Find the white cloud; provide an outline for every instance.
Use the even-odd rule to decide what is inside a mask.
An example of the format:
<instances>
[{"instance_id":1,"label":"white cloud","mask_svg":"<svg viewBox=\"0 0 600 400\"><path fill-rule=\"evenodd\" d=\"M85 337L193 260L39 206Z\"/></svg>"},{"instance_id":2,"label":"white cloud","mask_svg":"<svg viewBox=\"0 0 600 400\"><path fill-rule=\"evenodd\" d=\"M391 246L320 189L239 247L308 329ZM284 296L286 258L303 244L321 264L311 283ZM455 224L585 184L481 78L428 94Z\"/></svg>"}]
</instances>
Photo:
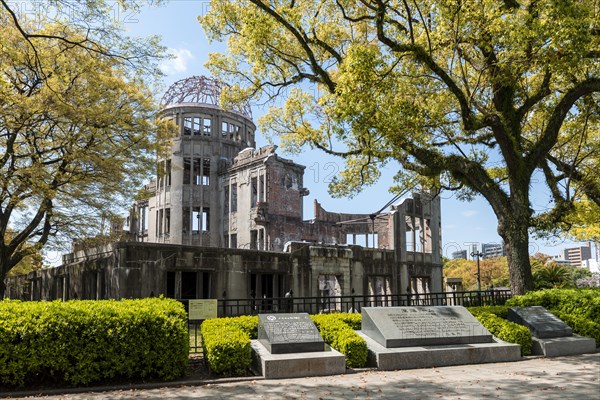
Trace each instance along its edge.
<instances>
[{"instance_id":1,"label":"white cloud","mask_svg":"<svg viewBox=\"0 0 600 400\"><path fill-rule=\"evenodd\" d=\"M163 73L167 75L171 75L186 72L188 66L188 62L195 59L191 51L185 48L180 48L176 49L170 48L168 52L173 58L165 60L160 63L160 68Z\"/></svg>"},{"instance_id":2,"label":"white cloud","mask_svg":"<svg viewBox=\"0 0 600 400\"><path fill-rule=\"evenodd\" d=\"M472 217L478 214L478 211L474 210L466 210L468 211L463 211L461 214L465 217Z\"/></svg>"}]
</instances>

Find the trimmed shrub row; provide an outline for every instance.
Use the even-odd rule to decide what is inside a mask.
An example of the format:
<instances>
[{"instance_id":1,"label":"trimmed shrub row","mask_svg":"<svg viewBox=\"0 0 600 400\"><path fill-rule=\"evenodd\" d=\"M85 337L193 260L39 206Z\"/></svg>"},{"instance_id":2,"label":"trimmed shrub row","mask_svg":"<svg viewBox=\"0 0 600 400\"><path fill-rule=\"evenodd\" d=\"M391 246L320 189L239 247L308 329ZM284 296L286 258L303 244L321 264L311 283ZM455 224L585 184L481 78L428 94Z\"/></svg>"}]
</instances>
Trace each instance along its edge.
<instances>
[{"instance_id":1,"label":"trimmed shrub row","mask_svg":"<svg viewBox=\"0 0 600 400\"><path fill-rule=\"evenodd\" d=\"M221 318L210 319L203 322L201 326L201 332L204 356L212 372L216 374L233 375L244 375L252 362L250 340L256 338L257 333L258 317L254 316L245 316L243 317Z\"/></svg>"},{"instance_id":2,"label":"trimmed shrub row","mask_svg":"<svg viewBox=\"0 0 600 400\"><path fill-rule=\"evenodd\" d=\"M181 303L176 300L153 298L137 300L73 301L38 302L0 301L0 385L19 387L35 382L52 382L82 385L113 379L157 377L163 379L174 379L187 373L189 348L187 322L187 315Z\"/></svg>"},{"instance_id":3,"label":"trimmed shrub row","mask_svg":"<svg viewBox=\"0 0 600 400\"><path fill-rule=\"evenodd\" d=\"M243 316L239 317L208 319L202 323L201 330L202 340L205 358L213 373L224 375L244 375L252 363L250 340L257 338L258 316ZM367 353L366 342L353 330L360 329L361 319L360 314L330 314L311 316L326 343L346 356L346 362L349 367L362 367L366 365Z\"/></svg>"},{"instance_id":4,"label":"trimmed shrub row","mask_svg":"<svg viewBox=\"0 0 600 400\"><path fill-rule=\"evenodd\" d=\"M318 328L325 342L338 351L346 356L346 365L351 368L365 367L367 361L368 351L365 340L355 332L354 327L358 325L358 329L360 329L360 315L356 314L324 314L320 315L313 315L311 318Z\"/></svg>"},{"instance_id":5,"label":"trimmed shrub row","mask_svg":"<svg viewBox=\"0 0 600 400\"><path fill-rule=\"evenodd\" d=\"M521 347L521 352L522 356L527 356L532 354L532 337L531 333L527 327L506 320L500 315L507 315L508 307L495 306L493 307L476 307L468 309L490 333L501 340L506 342L519 344ZM496 315L493 311L500 312ZM488 311L485 309L493 309Z\"/></svg>"},{"instance_id":6,"label":"trimmed shrub row","mask_svg":"<svg viewBox=\"0 0 600 400\"><path fill-rule=\"evenodd\" d=\"M595 338L597 346L600 346L600 289L591 289L551 289L532 292L522 296L517 296L509 300L506 304L512 307L521 307L538 305L547 309L573 328L574 332L580 335Z\"/></svg>"}]
</instances>

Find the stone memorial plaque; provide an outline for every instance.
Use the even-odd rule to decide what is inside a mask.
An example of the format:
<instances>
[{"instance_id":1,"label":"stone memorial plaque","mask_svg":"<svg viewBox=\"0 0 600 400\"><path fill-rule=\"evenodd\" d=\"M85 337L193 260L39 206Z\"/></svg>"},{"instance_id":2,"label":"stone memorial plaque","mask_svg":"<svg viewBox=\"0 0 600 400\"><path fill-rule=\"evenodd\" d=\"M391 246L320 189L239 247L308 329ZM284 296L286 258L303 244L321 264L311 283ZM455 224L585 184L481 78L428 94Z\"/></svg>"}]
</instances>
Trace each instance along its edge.
<instances>
[{"instance_id":1,"label":"stone memorial plaque","mask_svg":"<svg viewBox=\"0 0 600 400\"><path fill-rule=\"evenodd\" d=\"M288 313L284 314L259 314L258 335L258 339L271 354L276 354L295 353L324 351L325 347L324 342L317 328L307 313Z\"/></svg>"},{"instance_id":2,"label":"stone memorial plaque","mask_svg":"<svg viewBox=\"0 0 600 400\"><path fill-rule=\"evenodd\" d=\"M570 336L573 334L572 328L567 325L561 320L541 306L533 306L529 307L522 307L510 308L508 314L508 320L525 326L529 328L533 336L537 338L552 338Z\"/></svg>"},{"instance_id":3,"label":"stone memorial plaque","mask_svg":"<svg viewBox=\"0 0 600 400\"><path fill-rule=\"evenodd\" d=\"M362 307L362 332L386 348L480 343L493 343L493 337L466 308L459 306L415 306L413 307Z\"/></svg>"}]
</instances>

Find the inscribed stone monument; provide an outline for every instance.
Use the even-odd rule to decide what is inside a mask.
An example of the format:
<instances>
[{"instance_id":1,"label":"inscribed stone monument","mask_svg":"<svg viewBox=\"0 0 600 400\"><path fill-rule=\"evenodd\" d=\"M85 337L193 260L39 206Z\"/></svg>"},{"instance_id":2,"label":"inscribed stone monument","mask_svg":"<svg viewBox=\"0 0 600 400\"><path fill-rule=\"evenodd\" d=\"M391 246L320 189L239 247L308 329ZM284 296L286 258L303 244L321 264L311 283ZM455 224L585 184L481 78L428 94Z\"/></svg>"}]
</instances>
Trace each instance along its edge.
<instances>
[{"instance_id":1,"label":"inscribed stone monument","mask_svg":"<svg viewBox=\"0 0 600 400\"><path fill-rule=\"evenodd\" d=\"M271 354L278 354L325 351L324 342L319 332L307 313L288 313L284 314L259 314L258 339Z\"/></svg>"},{"instance_id":2,"label":"inscribed stone monument","mask_svg":"<svg viewBox=\"0 0 600 400\"><path fill-rule=\"evenodd\" d=\"M529 307L522 307L510 308L508 314L508 320L525 326L530 329L533 336L537 338L552 338L570 336L573 334L572 328L567 325L561 320L548 311L544 307L538 306L533 306Z\"/></svg>"},{"instance_id":3,"label":"inscribed stone monument","mask_svg":"<svg viewBox=\"0 0 600 400\"><path fill-rule=\"evenodd\" d=\"M362 332L384 347L389 348L420 346L443 345L481 343L493 343L493 336L464 307L456 306L417 306L415 307L363 307L362 312Z\"/></svg>"}]
</instances>

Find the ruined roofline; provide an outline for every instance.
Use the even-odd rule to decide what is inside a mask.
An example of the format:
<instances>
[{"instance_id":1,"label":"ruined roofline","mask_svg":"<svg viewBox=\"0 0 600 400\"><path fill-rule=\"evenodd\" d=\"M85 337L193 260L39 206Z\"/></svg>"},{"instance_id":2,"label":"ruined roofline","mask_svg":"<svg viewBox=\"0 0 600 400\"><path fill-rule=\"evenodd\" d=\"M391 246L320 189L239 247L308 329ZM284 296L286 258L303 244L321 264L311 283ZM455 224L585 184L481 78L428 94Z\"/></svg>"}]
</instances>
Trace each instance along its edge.
<instances>
[{"instance_id":1,"label":"ruined roofline","mask_svg":"<svg viewBox=\"0 0 600 400\"><path fill-rule=\"evenodd\" d=\"M172 105L202 104L211 105L224 110L221 106L221 94L223 90L230 87L228 84L205 76L192 76L178 81L174 83L167 89L160 102L160 107L165 108ZM231 111L236 112L249 119L252 120L252 115L251 108L248 102L246 102L234 107Z\"/></svg>"},{"instance_id":2,"label":"ruined roofline","mask_svg":"<svg viewBox=\"0 0 600 400\"><path fill-rule=\"evenodd\" d=\"M286 164L293 168L303 171L307 168L304 165L298 164L288 159L282 158L276 153L277 145L268 145L256 149L249 147L243 150L234 158L232 163L222 174L222 175L242 169L246 168L253 164L260 164L266 162L269 158L273 158L279 162Z\"/></svg>"},{"instance_id":3,"label":"ruined roofline","mask_svg":"<svg viewBox=\"0 0 600 400\"><path fill-rule=\"evenodd\" d=\"M161 109L158 114L162 117L170 111L175 110L179 108L184 109L196 109L201 108L213 110L233 114L243 119L250 124L256 129L256 126L252 118L237 110L233 109L225 109L217 105L210 104L206 103L194 103L189 102L185 103L178 103L166 106Z\"/></svg>"}]
</instances>

